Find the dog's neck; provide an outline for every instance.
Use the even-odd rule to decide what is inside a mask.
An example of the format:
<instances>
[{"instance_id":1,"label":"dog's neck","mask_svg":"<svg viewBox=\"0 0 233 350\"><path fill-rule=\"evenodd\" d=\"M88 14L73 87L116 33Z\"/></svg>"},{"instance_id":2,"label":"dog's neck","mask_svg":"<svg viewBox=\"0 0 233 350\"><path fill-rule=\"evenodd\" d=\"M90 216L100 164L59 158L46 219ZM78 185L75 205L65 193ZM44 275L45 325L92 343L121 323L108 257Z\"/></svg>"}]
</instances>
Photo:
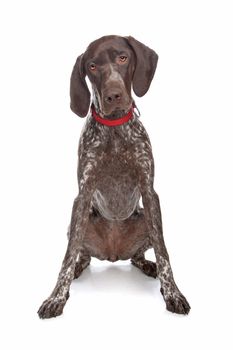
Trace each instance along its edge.
<instances>
[{"instance_id":1,"label":"dog's neck","mask_svg":"<svg viewBox=\"0 0 233 350\"><path fill-rule=\"evenodd\" d=\"M134 115L134 108L132 105L131 107L127 113L122 116L123 117L108 119L110 118L104 118L97 114L97 113L93 104L91 107L91 110L92 116L95 120L95 121L103 125L112 126L119 126L128 123L130 119L132 119Z\"/></svg>"}]
</instances>

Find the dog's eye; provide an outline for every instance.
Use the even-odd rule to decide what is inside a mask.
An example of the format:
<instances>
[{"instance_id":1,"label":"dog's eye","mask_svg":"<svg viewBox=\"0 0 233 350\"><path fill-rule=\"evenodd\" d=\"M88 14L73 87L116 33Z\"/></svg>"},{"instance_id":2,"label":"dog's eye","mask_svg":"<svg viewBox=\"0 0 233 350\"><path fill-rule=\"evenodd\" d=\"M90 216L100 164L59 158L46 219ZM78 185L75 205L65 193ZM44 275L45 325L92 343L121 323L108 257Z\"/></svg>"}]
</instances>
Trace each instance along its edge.
<instances>
[{"instance_id":1,"label":"dog's eye","mask_svg":"<svg viewBox=\"0 0 233 350\"><path fill-rule=\"evenodd\" d=\"M127 56L123 55L122 55L120 56L119 57L119 62L121 63L125 63L127 60L128 59Z\"/></svg>"},{"instance_id":2,"label":"dog's eye","mask_svg":"<svg viewBox=\"0 0 233 350\"><path fill-rule=\"evenodd\" d=\"M95 63L91 63L89 66L89 68L91 71L95 71L96 69L96 64Z\"/></svg>"}]
</instances>

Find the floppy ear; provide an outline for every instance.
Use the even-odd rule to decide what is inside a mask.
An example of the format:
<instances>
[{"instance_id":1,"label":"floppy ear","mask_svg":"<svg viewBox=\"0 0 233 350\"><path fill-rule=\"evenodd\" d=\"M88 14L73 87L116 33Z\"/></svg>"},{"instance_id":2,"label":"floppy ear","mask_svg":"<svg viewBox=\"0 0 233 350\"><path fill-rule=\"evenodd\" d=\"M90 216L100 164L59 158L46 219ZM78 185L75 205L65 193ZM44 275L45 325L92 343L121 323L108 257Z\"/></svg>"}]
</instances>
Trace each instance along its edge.
<instances>
[{"instance_id":1,"label":"floppy ear","mask_svg":"<svg viewBox=\"0 0 233 350\"><path fill-rule=\"evenodd\" d=\"M77 58L77 59L75 64L71 75L70 86L70 97L71 101L70 106L71 110L79 116L84 118L87 114L89 109L90 101L90 93L85 80L85 75L86 77L85 70L83 60L83 54Z\"/></svg>"},{"instance_id":2,"label":"floppy ear","mask_svg":"<svg viewBox=\"0 0 233 350\"><path fill-rule=\"evenodd\" d=\"M136 65L133 77L133 89L135 93L139 98L145 95L149 88L155 72L158 60L158 55L151 49L132 37L130 35L127 39L129 44L133 50L135 54L136 58Z\"/></svg>"}]
</instances>

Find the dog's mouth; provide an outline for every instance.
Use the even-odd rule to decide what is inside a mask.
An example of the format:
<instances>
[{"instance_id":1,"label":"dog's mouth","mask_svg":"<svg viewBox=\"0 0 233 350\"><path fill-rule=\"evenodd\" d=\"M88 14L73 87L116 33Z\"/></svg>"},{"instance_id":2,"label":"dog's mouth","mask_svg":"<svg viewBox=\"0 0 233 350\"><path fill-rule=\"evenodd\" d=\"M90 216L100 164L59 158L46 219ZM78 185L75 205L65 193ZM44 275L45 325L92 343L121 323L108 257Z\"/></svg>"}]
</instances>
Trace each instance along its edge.
<instances>
[{"instance_id":1,"label":"dog's mouth","mask_svg":"<svg viewBox=\"0 0 233 350\"><path fill-rule=\"evenodd\" d=\"M96 108L96 109L101 116L103 118L112 120L120 118L126 115L129 111L132 106L133 100L130 94L129 94L124 91L122 92L119 88L119 93L117 96L116 94L114 98L106 97L111 94L108 91L104 93L99 93L97 89L94 89L94 104Z\"/></svg>"},{"instance_id":2,"label":"dog's mouth","mask_svg":"<svg viewBox=\"0 0 233 350\"><path fill-rule=\"evenodd\" d=\"M104 118L107 119L112 120L117 119L122 117L126 114L127 114L131 106L130 107L125 109L120 109L122 108L118 107L113 111L107 114L104 114Z\"/></svg>"},{"instance_id":3,"label":"dog's mouth","mask_svg":"<svg viewBox=\"0 0 233 350\"><path fill-rule=\"evenodd\" d=\"M126 115L129 111L132 106L133 101L131 100L133 99L128 99L127 103L125 103L121 105L116 106L113 108L103 108L103 109L102 113L104 118L112 120L120 118Z\"/></svg>"}]
</instances>

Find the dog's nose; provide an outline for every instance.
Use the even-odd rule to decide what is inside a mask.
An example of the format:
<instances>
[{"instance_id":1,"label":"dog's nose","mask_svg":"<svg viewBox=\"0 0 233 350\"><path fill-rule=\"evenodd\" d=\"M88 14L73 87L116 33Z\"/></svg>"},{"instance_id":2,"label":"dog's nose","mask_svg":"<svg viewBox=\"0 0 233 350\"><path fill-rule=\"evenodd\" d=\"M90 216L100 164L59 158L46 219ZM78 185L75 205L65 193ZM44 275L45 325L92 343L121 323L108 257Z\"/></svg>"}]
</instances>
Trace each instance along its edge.
<instances>
[{"instance_id":1,"label":"dog's nose","mask_svg":"<svg viewBox=\"0 0 233 350\"><path fill-rule=\"evenodd\" d=\"M120 102L122 97L122 95L120 91L118 90L111 90L113 91L109 91L106 95L104 99L106 103L111 104L115 102L116 104L116 102Z\"/></svg>"}]
</instances>

